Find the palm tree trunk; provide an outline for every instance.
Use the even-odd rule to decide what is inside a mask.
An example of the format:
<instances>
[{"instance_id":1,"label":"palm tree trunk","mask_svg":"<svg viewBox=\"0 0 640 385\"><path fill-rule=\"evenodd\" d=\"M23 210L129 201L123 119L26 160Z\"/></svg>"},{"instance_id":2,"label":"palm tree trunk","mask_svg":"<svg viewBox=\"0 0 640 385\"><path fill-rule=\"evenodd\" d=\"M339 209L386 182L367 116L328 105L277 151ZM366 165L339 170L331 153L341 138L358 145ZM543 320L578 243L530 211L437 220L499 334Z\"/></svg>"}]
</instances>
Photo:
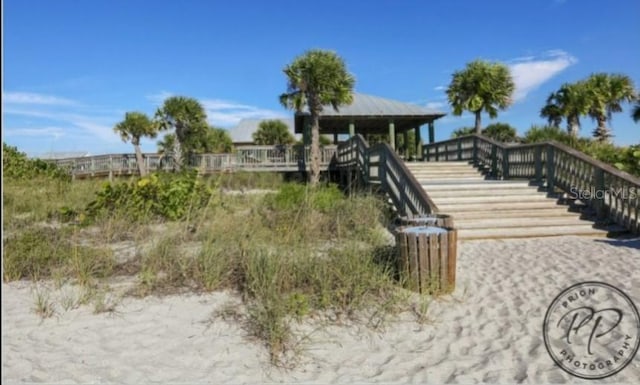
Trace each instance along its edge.
<instances>
[{"instance_id":1,"label":"palm tree trunk","mask_svg":"<svg viewBox=\"0 0 640 385\"><path fill-rule=\"evenodd\" d=\"M182 145L176 134L176 138L174 143L173 154L174 169L177 171L181 171L183 163Z\"/></svg>"},{"instance_id":2,"label":"palm tree trunk","mask_svg":"<svg viewBox=\"0 0 640 385\"><path fill-rule=\"evenodd\" d=\"M600 117L597 117L597 127L594 132L594 136L597 140L602 141L608 141L611 135L607 126L606 123L607 122L606 117L602 116L598 116Z\"/></svg>"},{"instance_id":3,"label":"palm tree trunk","mask_svg":"<svg viewBox=\"0 0 640 385\"><path fill-rule=\"evenodd\" d=\"M576 137L578 136L579 126L579 124L575 116L569 116L567 120L568 126L568 133L573 136Z\"/></svg>"},{"instance_id":4,"label":"palm tree trunk","mask_svg":"<svg viewBox=\"0 0 640 385\"><path fill-rule=\"evenodd\" d=\"M147 175L147 171L144 162L139 143L139 139L134 139L132 141L134 145L136 160L139 170L140 176L143 177Z\"/></svg>"},{"instance_id":5,"label":"palm tree trunk","mask_svg":"<svg viewBox=\"0 0 640 385\"><path fill-rule=\"evenodd\" d=\"M476 134L481 134L481 110L477 110L479 111L475 111L475 130Z\"/></svg>"},{"instance_id":6,"label":"palm tree trunk","mask_svg":"<svg viewBox=\"0 0 640 385\"><path fill-rule=\"evenodd\" d=\"M311 160L309 181L311 186L315 186L319 183L320 177L320 163L319 122L319 114L314 111L311 114L312 125L311 130L311 149L310 154Z\"/></svg>"}]
</instances>

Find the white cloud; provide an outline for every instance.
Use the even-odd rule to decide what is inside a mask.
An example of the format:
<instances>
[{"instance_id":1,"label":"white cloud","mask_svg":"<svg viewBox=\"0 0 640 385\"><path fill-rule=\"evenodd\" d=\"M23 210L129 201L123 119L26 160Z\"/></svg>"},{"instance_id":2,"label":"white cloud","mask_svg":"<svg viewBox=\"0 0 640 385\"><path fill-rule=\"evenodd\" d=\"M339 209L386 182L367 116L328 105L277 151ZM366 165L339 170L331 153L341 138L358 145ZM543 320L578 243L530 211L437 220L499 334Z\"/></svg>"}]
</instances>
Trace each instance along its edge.
<instances>
[{"instance_id":1,"label":"white cloud","mask_svg":"<svg viewBox=\"0 0 640 385\"><path fill-rule=\"evenodd\" d=\"M433 89L436 91L441 91L446 89L446 86L441 85L436 87Z\"/></svg>"},{"instance_id":2,"label":"white cloud","mask_svg":"<svg viewBox=\"0 0 640 385\"><path fill-rule=\"evenodd\" d=\"M429 102L425 104L425 107L429 109L441 110L448 105L444 102Z\"/></svg>"},{"instance_id":3,"label":"white cloud","mask_svg":"<svg viewBox=\"0 0 640 385\"><path fill-rule=\"evenodd\" d=\"M65 135L65 128L60 127L49 126L51 127L29 128L8 128L4 130L4 134L7 136L39 137L53 137L55 140Z\"/></svg>"},{"instance_id":4,"label":"white cloud","mask_svg":"<svg viewBox=\"0 0 640 385\"><path fill-rule=\"evenodd\" d=\"M3 102L7 104L29 104L44 105L67 106L77 105L78 103L72 100L65 98L50 95L24 92L3 92Z\"/></svg>"},{"instance_id":5,"label":"white cloud","mask_svg":"<svg viewBox=\"0 0 640 385\"><path fill-rule=\"evenodd\" d=\"M541 57L523 57L511 60L509 65L516 87L514 94L514 100L519 101L523 100L529 92L533 91L541 85L573 64L577 63L577 59L566 52L561 50L552 50L545 52Z\"/></svg>"},{"instance_id":6,"label":"white cloud","mask_svg":"<svg viewBox=\"0 0 640 385\"><path fill-rule=\"evenodd\" d=\"M264 119L287 118L288 116L281 112L249 105L237 103L230 101L215 99L206 99L201 102L206 111L210 124L221 126L229 126L236 125L241 119Z\"/></svg>"},{"instance_id":7,"label":"white cloud","mask_svg":"<svg viewBox=\"0 0 640 385\"><path fill-rule=\"evenodd\" d=\"M112 131L117 119L115 118L104 116L86 115L74 113L42 110L34 109L22 109L9 107L4 110L5 115L16 115L46 119L58 123L66 123L70 127L64 130L80 129L90 134L92 134L100 140L113 143L120 141L119 137Z\"/></svg>"},{"instance_id":8,"label":"white cloud","mask_svg":"<svg viewBox=\"0 0 640 385\"><path fill-rule=\"evenodd\" d=\"M261 108L259 107L222 99L199 99L207 115L209 123L215 126L228 127L235 126L241 119L265 119L288 118L288 116L279 111ZM171 92L163 90L155 94L150 94L145 97L159 107L166 98L177 95Z\"/></svg>"}]
</instances>

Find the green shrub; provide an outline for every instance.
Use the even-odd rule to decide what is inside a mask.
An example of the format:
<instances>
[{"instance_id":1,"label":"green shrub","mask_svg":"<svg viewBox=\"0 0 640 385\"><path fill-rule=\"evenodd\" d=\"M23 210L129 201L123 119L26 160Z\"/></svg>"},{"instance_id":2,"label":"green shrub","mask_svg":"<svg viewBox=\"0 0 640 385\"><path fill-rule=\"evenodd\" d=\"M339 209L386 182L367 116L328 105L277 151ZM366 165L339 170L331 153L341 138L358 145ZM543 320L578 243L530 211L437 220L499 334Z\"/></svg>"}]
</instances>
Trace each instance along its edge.
<instances>
[{"instance_id":1,"label":"green shrub","mask_svg":"<svg viewBox=\"0 0 640 385\"><path fill-rule=\"evenodd\" d=\"M71 181L70 174L65 170L52 163L47 162L39 159L30 159L23 153L18 151L16 147L10 146L3 142L3 177L17 179L30 179L41 176L44 176L65 181Z\"/></svg>"},{"instance_id":2,"label":"green shrub","mask_svg":"<svg viewBox=\"0 0 640 385\"><path fill-rule=\"evenodd\" d=\"M475 132L475 128L473 127L462 127L453 131L451 135L451 138L455 138L474 134Z\"/></svg>"},{"instance_id":3,"label":"green shrub","mask_svg":"<svg viewBox=\"0 0 640 385\"><path fill-rule=\"evenodd\" d=\"M523 140L524 143L536 143L548 141L556 141L572 147L576 148L586 139L580 139L575 137L558 127L550 126L539 126L533 125L525 134Z\"/></svg>"},{"instance_id":4,"label":"green shrub","mask_svg":"<svg viewBox=\"0 0 640 385\"><path fill-rule=\"evenodd\" d=\"M486 136L500 142L512 142L517 140L517 132L515 128L508 124L504 123L494 123L485 127L482 131L482 135Z\"/></svg>"},{"instance_id":5,"label":"green shrub","mask_svg":"<svg viewBox=\"0 0 640 385\"><path fill-rule=\"evenodd\" d=\"M124 213L133 220L154 219L180 220L185 218L196 211L206 206L214 196L214 190L202 182L195 171L191 170L178 174L155 174L130 182L112 183L106 182L102 190L96 193L96 199L87 206L87 212L90 217L95 217L104 213Z\"/></svg>"}]
</instances>

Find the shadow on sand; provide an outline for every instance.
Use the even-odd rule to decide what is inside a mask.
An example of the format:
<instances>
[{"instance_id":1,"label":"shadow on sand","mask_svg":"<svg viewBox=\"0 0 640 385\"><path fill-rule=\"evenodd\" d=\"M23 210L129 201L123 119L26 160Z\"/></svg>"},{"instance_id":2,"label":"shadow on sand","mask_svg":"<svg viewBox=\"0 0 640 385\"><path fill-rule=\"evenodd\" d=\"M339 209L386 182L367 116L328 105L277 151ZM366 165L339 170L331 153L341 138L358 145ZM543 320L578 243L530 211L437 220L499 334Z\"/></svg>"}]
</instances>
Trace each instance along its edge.
<instances>
[{"instance_id":1,"label":"shadow on sand","mask_svg":"<svg viewBox=\"0 0 640 385\"><path fill-rule=\"evenodd\" d=\"M614 246L625 247L638 250L640 251L640 237L622 237L614 239L595 239L595 242L599 242L608 244Z\"/></svg>"}]
</instances>

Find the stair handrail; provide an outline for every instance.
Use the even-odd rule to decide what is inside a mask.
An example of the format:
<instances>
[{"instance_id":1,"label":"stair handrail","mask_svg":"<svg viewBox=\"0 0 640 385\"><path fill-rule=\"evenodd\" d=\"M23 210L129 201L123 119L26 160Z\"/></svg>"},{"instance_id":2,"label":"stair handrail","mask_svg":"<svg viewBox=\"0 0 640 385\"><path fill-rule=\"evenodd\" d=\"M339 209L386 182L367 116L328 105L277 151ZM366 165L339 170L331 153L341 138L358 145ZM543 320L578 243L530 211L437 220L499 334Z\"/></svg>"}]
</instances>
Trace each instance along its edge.
<instances>
[{"instance_id":1,"label":"stair handrail","mask_svg":"<svg viewBox=\"0 0 640 385\"><path fill-rule=\"evenodd\" d=\"M348 169L355 170L363 175L363 181L368 186L379 186L388 195L397 211L403 216L412 217L421 215L437 213L438 209L427 193L397 154L387 143L380 143L370 147L367 142L359 133L352 137L338 146L336 157L336 166L340 169Z\"/></svg>"},{"instance_id":2,"label":"stair handrail","mask_svg":"<svg viewBox=\"0 0 640 385\"><path fill-rule=\"evenodd\" d=\"M422 155L425 161L468 160L479 166L485 167L493 177L504 179L524 178L533 179L540 183L544 180L550 193L558 189L586 203L596 211L598 219L613 222L625 228L634 234L640 233L640 178L632 175L591 157L576 149L555 141L550 141L528 144L505 144L479 134L473 134L439 142L422 145Z\"/></svg>"}]
</instances>

